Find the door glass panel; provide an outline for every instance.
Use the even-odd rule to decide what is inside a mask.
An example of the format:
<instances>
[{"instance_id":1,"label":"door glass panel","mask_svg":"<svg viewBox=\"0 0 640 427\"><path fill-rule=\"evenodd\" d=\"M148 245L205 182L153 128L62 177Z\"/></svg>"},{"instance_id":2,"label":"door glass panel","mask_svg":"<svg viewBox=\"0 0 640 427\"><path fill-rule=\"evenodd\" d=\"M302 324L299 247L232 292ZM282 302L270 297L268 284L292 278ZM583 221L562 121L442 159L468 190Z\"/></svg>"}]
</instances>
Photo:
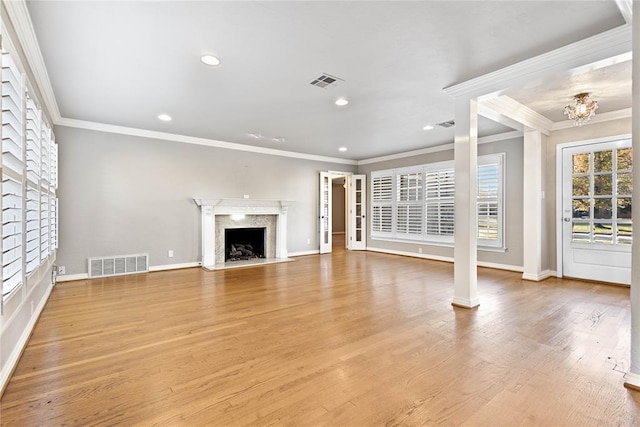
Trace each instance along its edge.
<instances>
[{"instance_id":1,"label":"door glass panel","mask_svg":"<svg viewBox=\"0 0 640 427\"><path fill-rule=\"evenodd\" d=\"M590 169L589 161L590 153L581 153L579 154L575 154L572 156L573 172L575 174L589 173Z\"/></svg>"},{"instance_id":2,"label":"door glass panel","mask_svg":"<svg viewBox=\"0 0 640 427\"><path fill-rule=\"evenodd\" d=\"M632 149L630 148L617 149L617 170L632 170Z\"/></svg>"},{"instance_id":3,"label":"door glass panel","mask_svg":"<svg viewBox=\"0 0 640 427\"><path fill-rule=\"evenodd\" d=\"M358 204L362 203L361 198L362 200L362 193L360 192L356 192L356 203Z\"/></svg>"},{"instance_id":4,"label":"door glass panel","mask_svg":"<svg viewBox=\"0 0 640 427\"><path fill-rule=\"evenodd\" d=\"M617 191L619 195L632 195L632 177L631 173L618 173L617 178Z\"/></svg>"},{"instance_id":5,"label":"door glass panel","mask_svg":"<svg viewBox=\"0 0 640 427\"><path fill-rule=\"evenodd\" d=\"M573 196L588 196L590 193L590 176L573 176L573 188L572 192Z\"/></svg>"},{"instance_id":6,"label":"door glass panel","mask_svg":"<svg viewBox=\"0 0 640 427\"><path fill-rule=\"evenodd\" d=\"M632 224L624 224L617 223L617 244L632 244Z\"/></svg>"},{"instance_id":7,"label":"door glass panel","mask_svg":"<svg viewBox=\"0 0 640 427\"><path fill-rule=\"evenodd\" d=\"M593 239L594 243L598 243L611 244L613 243L613 224L609 223L595 223L594 231L594 235Z\"/></svg>"},{"instance_id":8,"label":"door glass panel","mask_svg":"<svg viewBox=\"0 0 640 427\"><path fill-rule=\"evenodd\" d=\"M602 199L594 199L594 211L593 215L594 219L612 219L612 199L608 198Z\"/></svg>"},{"instance_id":9,"label":"door glass panel","mask_svg":"<svg viewBox=\"0 0 640 427\"><path fill-rule=\"evenodd\" d=\"M574 222L572 225L572 241L580 243L590 243L590 223L584 222L586 223Z\"/></svg>"},{"instance_id":10,"label":"door glass panel","mask_svg":"<svg viewBox=\"0 0 640 427\"><path fill-rule=\"evenodd\" d=\"M579 219L590 219L590 199L573 199L573 207L572 211L573 211L572 217Z\"/></svg>"},{"instance_id":11,"label":"door glass panel","mask_svg":"<svg viewBox=\"0 0 640 427\"><path fill-rule=\"evenodd\" d=\"M598 175L594 176L594 191L595 195L612 195L612 174L605 174L603 175Z\"/></svg>"},{"instance_id":12,"label":"door glass panel","mask_svg":"<svg viewBox=\"0 0 640 427\"><path fill-rule=\"evenodd\" d=\"M356 204L356 215L358 218L361 217L362 213L361 210L362 212L362 205L358 204L357 206Z\"/></svg>"},{"instance_id":13,"label":"door glass panel","mask_svg":"<svg viewBox=\"0 0 640 427\"><path fill-rule=\"evenodd\" d=\"M617 203L617 219L631 219L632 207L631 198L618 198Z\"/></svg>"},{"instance_id":14,"label":"door glass panel","mask_svg":"<svg viewBox=\"0 0 640 427\"><path fill-rule=\"evenodd\" d=\"M361 179L357 179L355 180L356 186L356 191L361 191L362 187L362 183Z\"/></svg>"},{"instance_id":15,"label":"door glass panel","mask_svg":"<svg viewBox=\"0 0 640 427\"><path fill-rule=\"evenodd\" d=\"M613 153L610 149L605 151L594 152L594 172L612 172L612 165Z\"/></svg>"},{"instance_id":16,"label":"door glass panel","mask_svg":"<svg viewBox=\"0 0 640 427\"><path fill-rule=\"evenodd\" d=\"M328 231L324 231L324 243L327 244L328 244L329 240L329 235Z\"/></svg>"},{"instance_id":17,"label":"door glass panel","mask_svg":"<svg viewBox=\"0 0 640 427\"><path fill-rule=\"evenodd\" d=\"M360 217L356 217L356 227L357 229L361 229L362 227L362 218Z\"/></svg>"},{"instance_id":18,"label":"door glass panel","mask_svg":"<svg viewBox=\"0 0 640 427\"><path fill-rule=\"evenodd\" d=\"M356 229L356 241L362 241L362 230L358 229L357 231Z\"/></svg>"}]
</instances>

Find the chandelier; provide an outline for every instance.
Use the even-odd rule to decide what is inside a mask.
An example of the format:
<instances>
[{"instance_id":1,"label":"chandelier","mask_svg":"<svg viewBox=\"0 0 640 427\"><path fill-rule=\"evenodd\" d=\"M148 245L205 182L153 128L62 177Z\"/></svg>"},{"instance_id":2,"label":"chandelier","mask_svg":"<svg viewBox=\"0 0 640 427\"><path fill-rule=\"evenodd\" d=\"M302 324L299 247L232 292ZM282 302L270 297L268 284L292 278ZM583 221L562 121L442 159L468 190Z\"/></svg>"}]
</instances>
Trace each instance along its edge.
<instances>
[{"instance_id":1,"label":"chandelier","mask_svg":"<svg viewBox=\"0 0 640 427\"><path fill-rule=\"evenodd\" d=\"M595 115L595 111L598 107L597 101L590 99L590 93L581 93L574 96L575 105L567 105L564 109L564 113L569 119L574 120L575 125L581 126L585 123L592 117Z\"/></svg>"}]
</instances>

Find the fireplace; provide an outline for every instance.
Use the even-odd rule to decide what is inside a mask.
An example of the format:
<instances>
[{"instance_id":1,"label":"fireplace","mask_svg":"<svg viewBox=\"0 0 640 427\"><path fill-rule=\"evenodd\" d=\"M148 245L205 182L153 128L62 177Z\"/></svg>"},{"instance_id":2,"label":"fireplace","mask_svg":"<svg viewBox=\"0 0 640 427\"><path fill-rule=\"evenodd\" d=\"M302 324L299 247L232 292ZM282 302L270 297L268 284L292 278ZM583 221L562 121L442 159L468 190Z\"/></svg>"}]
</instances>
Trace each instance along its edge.
<instances>
[{"instance_id":1,"label":"fireplace","mask_svg":"<svg viewBox=\"0 0 640 427\"><path fill-rule=\"evenodd\" d=\"M275 262L288 261L287 242L287 210L294 202L277 200L239 199L204 199L194 198L195 203L201 208L202 222L202 267L208 270L212 270L252 264L261 264ZM262 258L256 257L238 262L228 260L225 246L227 230L242 228L262 228L263 244L250 243L253 248L262 246Z\"/></svg>"},{"instance_id":2,"label":"fireplace","mask_svg":"<svg viewBox=\"0 0 640 427\"><path fill-rule=\"evenodd\" d=\"M265 258L265 247L266 227L248 227L246 228L226 228L224 237L225 241L225 262L242 261Z\"/></svg>"}]
</instances>

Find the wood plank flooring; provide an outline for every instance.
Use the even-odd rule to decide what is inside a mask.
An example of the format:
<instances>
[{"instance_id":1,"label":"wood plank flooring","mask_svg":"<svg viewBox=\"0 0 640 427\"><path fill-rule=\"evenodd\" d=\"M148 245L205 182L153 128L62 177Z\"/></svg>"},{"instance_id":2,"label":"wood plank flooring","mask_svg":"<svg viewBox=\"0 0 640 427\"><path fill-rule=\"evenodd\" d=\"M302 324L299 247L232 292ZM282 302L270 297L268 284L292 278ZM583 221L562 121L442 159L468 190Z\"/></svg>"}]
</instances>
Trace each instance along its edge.
<instances>
[{"instance_id":1,"label":"wood plank flooring","mask_svg":"<svg viewBox=\"0 0 640 427\"><path fill-rule=\"evenodd\" d=\"M192 269L57 284L1 402L0 419L5 426L68 425L308 426L475 425L611 426L640 424L640 393L623 388L629 353L629 292L626 288L552 278L540 283L522 282L518 273L479 268L480 308L471 311L452 307L453 264L368 252L336 250L331 254L300 257L293 262L213 272Z\"/></svg>"}]
</instances>

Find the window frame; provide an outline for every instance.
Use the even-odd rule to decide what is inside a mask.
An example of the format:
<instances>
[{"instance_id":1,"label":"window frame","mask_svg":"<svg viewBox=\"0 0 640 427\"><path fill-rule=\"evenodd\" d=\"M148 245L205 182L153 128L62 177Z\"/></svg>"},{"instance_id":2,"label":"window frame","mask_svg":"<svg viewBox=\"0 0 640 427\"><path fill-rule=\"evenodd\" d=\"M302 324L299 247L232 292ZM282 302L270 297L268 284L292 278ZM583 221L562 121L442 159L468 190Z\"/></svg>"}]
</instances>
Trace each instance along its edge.
<instances>
[{"instance_id":1,"label":"window frame","mask_svg":"<svg viewBox=\"0 0 640 427\"><path fill-rule=\"evenodd\" d=\"M422 243L438 246L453 246L455 230L439 233L430 233L428 219L429 205L438 205L438 223L442 222L441 217L441 207L455 202L455 175L452 183L445 181L449 190L453 187L453 192L449 195L428 196L427 174L441 174L445 177L455 173L453 160L400 168L374 171L370 172L371 182L371 212L372 224L370 231L372 240L383 240L408 243ZM496 240L479 238L480 229L476 228L477 244L479 249L493 251L505 251L505 205L504 201L505 187L506 153L496 153L478 156L478 170L485 166L496 165L497 169L497 176L493 180L497 185L497 190L492 197L481 197L478 188L477 206L488 202L495 203L496 209ZM400 176L420 173L422 186L420 201L422 208L422 225L420 234L405 233L398 229L398 215L399 207L405 206L414 202L400 201L398 190ZM390 199L381 200L375 196L376 181L385 178L391 177L392 194ZM381 227L376 227L378 211L387 206L391 206L390 227L385 227L390 231L381 231ZM485 181L478 177L478 187ZM445 223L453 223L448 217ZM440 183L435 188L440 192ZM478 208L478 222L480 213Z\"/></svg>"}]
</instances>

